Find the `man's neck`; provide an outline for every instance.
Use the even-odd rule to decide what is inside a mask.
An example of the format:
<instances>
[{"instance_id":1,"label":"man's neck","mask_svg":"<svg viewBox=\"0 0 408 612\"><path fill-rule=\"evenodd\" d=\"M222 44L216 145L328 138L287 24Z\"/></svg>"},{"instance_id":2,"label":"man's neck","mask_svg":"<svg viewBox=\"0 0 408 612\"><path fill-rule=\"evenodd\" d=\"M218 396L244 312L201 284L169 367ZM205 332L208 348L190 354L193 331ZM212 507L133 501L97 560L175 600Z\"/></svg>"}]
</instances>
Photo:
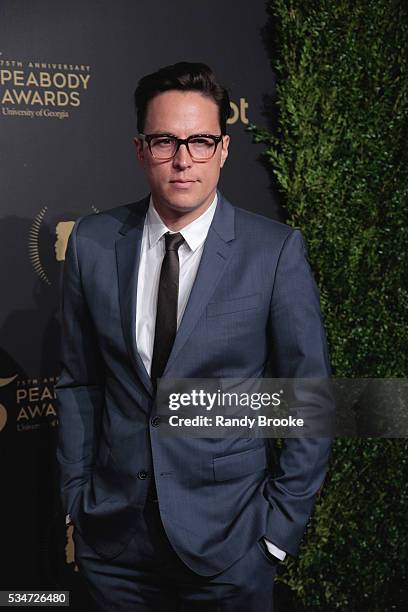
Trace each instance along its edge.
<instances>
[{"instance_id":1,"label":"man's neck","mask_svg":"<svg viewBox=\"0 0 408 612\"><path fill-rule=\"evenodd\" d=\"M206 212L213 202L215 197L215 191L203 204L196 208L188 211L175 211L166 206L161 205L160 202L155 202L153 195L152 198L154 207L165 225L172 231L177 232L179 231L194 221Z\"/></svg>"}]
</instances>

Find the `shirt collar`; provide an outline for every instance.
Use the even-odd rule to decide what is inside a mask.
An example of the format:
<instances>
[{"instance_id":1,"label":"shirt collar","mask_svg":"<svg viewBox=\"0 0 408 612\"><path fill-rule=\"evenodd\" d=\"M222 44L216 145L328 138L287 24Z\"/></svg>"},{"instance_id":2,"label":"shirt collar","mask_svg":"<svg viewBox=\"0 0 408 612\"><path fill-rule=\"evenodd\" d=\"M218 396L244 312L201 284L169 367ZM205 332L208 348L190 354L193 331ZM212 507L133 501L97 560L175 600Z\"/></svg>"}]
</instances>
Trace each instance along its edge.
<instances>
[{"instance_id":1,"label":"shirt collar","mask_svg":"<svg viewBox=\"0 0 408 612\"><path fill-rule=\"evenodd\" d=\"M205 240L214 215L218 199L217 192L213 201L207 210L195 220L180 230L180 232L189 248L193 251L197 250ZM154 206L152 196L150 196L150 200L146 218L148 237L148 245L151 249L160 239L166 232L174 233L164 223Z\"/></svg>"}]
</instances>

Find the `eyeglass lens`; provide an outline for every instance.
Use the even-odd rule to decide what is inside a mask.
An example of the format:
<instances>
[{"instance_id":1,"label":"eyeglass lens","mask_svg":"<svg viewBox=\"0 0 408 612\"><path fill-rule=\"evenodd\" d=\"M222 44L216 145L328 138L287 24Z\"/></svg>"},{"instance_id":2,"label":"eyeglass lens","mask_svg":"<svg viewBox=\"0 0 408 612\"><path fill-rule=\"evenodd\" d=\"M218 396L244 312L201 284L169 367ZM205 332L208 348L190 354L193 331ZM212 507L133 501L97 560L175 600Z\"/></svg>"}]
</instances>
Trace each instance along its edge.
<instances>
[{"instance_id":1,"label":"eyeglass lens","mask_svg":"<svg viewBox=\"0 0 408 612\"><path fill-rule=\"evenodd\" d=\"M169 137L156 137L151 139L150 144L150 148L153 156L157 159L169 159L175 155L178 147L178 142L176 138ZM216 142L210 138L202 137L199 137L188 140L188 147L190 155L195 159L208 159L212 157L214 153Z\"/></svg>"}]
</instances>

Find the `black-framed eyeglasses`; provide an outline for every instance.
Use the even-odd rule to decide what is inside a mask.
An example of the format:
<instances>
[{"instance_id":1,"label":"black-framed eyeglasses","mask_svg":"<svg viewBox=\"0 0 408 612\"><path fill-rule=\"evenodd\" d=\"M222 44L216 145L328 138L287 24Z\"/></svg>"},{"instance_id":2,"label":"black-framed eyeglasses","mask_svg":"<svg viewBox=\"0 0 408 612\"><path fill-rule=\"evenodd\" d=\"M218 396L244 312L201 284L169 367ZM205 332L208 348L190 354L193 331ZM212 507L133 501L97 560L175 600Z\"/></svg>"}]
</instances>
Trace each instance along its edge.
<instances>
[{"instance_id":1,"label":"black-framed eyeglasses","mask_svg":"<svg viewBox=\"0 0 408 612\"><path fill-rule=\"evenodd\" d=\"M192 135L185 139L180 139L173 135L165 134L139 134L139 138L146 142L153 158L159 160L163 161L172 159L177 153L181 145L185 145L193 161L207 161L213 157L219 143L222 139L222 135L200 134Z\"/></svg>"}]
</instances>

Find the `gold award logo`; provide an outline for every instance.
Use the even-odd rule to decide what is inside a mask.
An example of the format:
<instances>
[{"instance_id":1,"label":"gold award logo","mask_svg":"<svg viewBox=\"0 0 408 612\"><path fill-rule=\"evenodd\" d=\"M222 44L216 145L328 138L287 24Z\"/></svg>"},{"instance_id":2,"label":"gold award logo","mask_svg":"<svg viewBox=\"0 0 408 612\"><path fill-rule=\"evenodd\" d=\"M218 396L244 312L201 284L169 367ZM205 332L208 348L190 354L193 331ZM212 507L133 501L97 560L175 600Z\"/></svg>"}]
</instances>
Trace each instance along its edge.
<instances>
[{"instance_id":1,"label":"gold award logo","mask_svg":"<svg viewBox=\"0 0 408 612\"><path fill-rule=\"evenodd\" d=\"M7 412L5 406L2 404L0 404L0 430L1 432L4 428L6 424L7 420Z\"/></svg>"},{"instance_id":2,"label":"gold award logo","mask_svg":"<svg viewBox=\"0 0 408 612\"><path fill-rule=\"evenodd\" d=\"M76 573L79 569L75 562L75 545L73 539L73 533L74 527L72 524L67 527L66 534L65 557L65 562L69 565L73 564L73 568Z\"/></svg>"},{"instance_id":3,"label":"gold award logo","mask_svg":"<svg viewBox=\"0 0 408 612\"><path fill-rule=\"evenodd\" d=\"M56 427L58 424L55 384L59 379L59 375L53 375L40 378L24 378L17 374L7 377L0 377L0 389L9 385L15 381L14 385L12 385L11 394L9 398L9 405L7 409L4 403L0 403L0 432L5 428L6 424L11 418L18 432L23 432Z\"/></svg>"},{"instance_id":4,"label":"gold award logo","mask_svg":"<svg viewBox=\"0 0 408 612\"><path fill-rule=\"evenodd\" d=\"M48 62L31 60L26 61L7 59L0 52L0 110L2 116L13 117L46 118L66 119L70 117L70 110L80 107L83 93L88 91L91 77L91 70L89 65L85 64Z\"/></svg>"},{"instance_id":5,"label":"gold award logo","mask_svg":"<svg viewBox=\"0 0 408 612\"><path fill-rule=\"evenodd\" d=\"M74 225L74 221L58 222L56 228L56 239L54 247L57 261L65 261L65 253L68 241L69 236L72 230Z\"/></svg>"},{"instance_id":6,"label":"gold award logo","mask_svg":"<svg viewBox=\"0 0 408 612\"><path fill-rule=\"evenodd\" d=\"M8 416L7 413L6 407L2 404L0 402L0 432L5 428L7 421ZM0 377L0 388L7 386L17 378L17 374L13 375L15 376L6 377L4 378Z\"/></svg>"},{"instance_id":7,"label":"gold award logo","mask_svg":"<svg viewBox=\"0 0 408 612\"><path fill-rule=\"evenodd\" d=\"M29 231L28 242L28 252L29 258L36 273L45 284L52 285L52 276L47 269L46 265L42 259L41 254L47 247L47 245L42 245L41 230L49 208L45 205L35 217ZM53 248L54 252L52 256L57 262L63 262L65 259L65 253L69 237L75 222L70 220L57 222L53 231L54 237ZM100 213L99 209L92 205L90 210L94 213ZM48 245L48 249L52 249L52 245ZM41 248L43 246L46 248Z\"/></svg>"}]
</instances>

